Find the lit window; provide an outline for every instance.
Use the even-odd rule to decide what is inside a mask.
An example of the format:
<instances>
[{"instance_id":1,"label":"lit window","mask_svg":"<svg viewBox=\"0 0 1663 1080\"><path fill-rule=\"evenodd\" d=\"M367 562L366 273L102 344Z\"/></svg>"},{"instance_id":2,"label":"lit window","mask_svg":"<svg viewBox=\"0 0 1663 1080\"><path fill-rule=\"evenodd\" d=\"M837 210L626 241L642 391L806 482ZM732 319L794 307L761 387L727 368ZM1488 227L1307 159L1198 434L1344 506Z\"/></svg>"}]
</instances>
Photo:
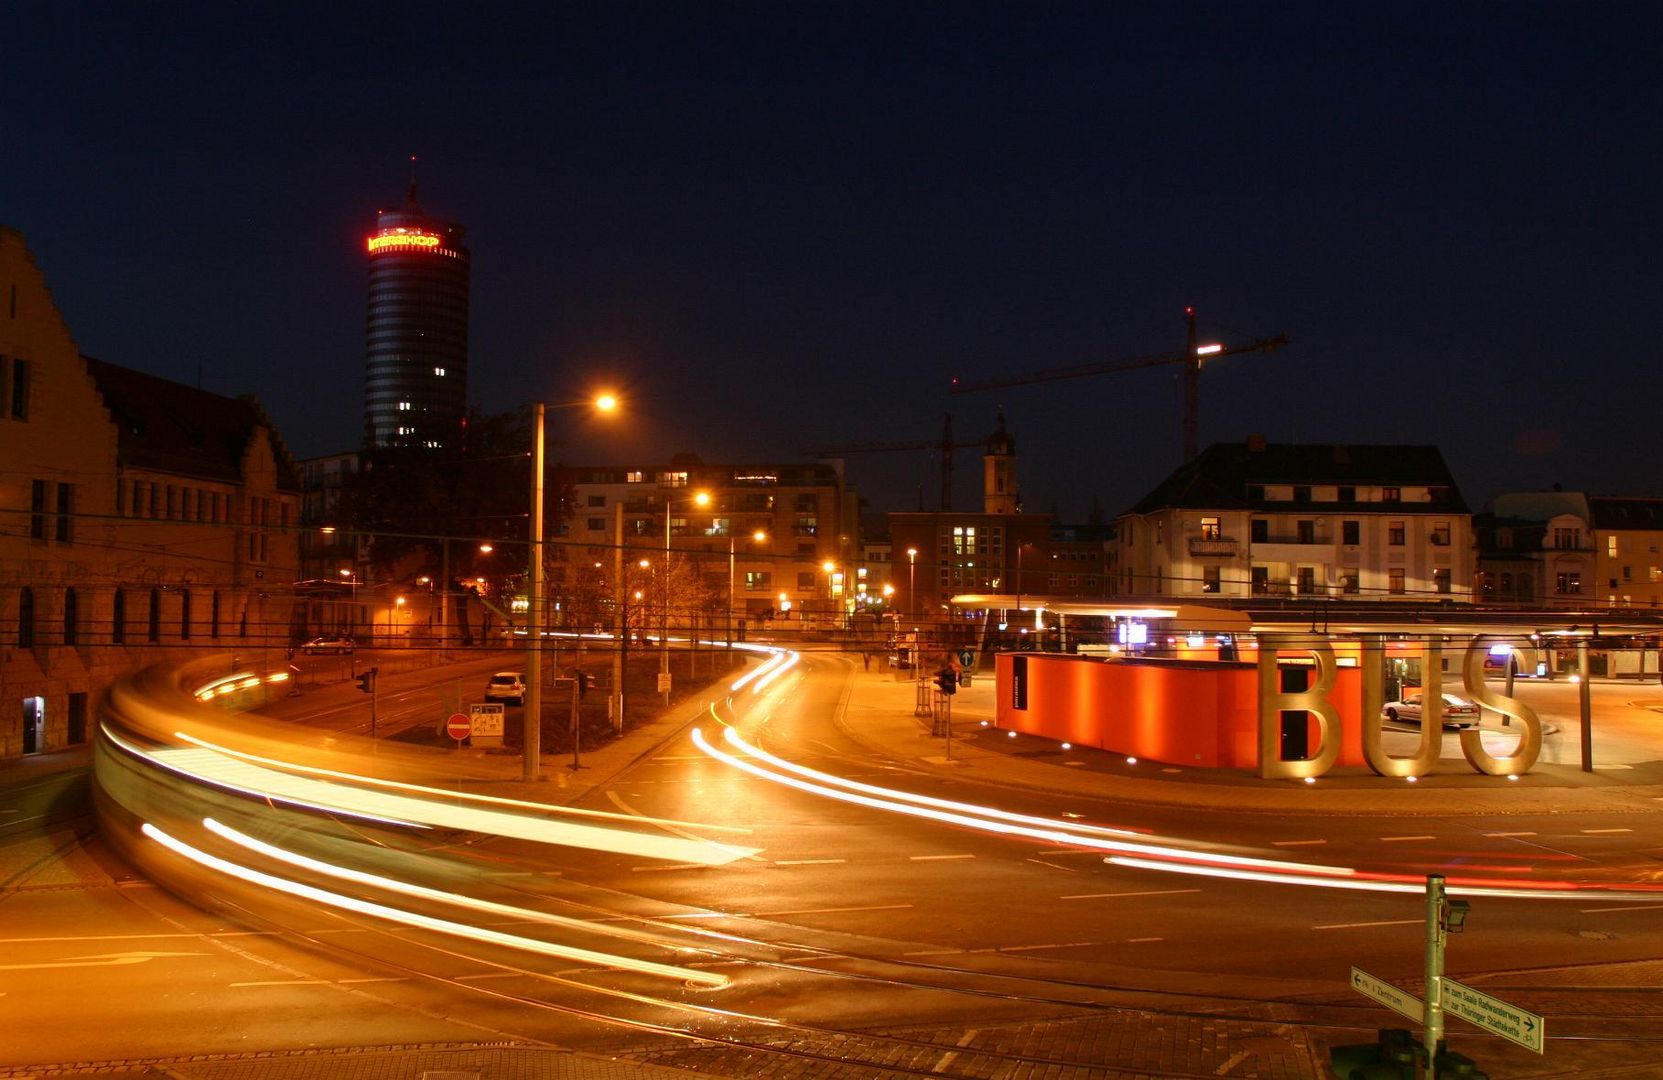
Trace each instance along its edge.
<instances>
[{"instance_id":1,"label":"lit window","mask_svg":"<svg viewBox=\"0 0 1663 1080\"><path fill-rule=\"evenodd\" d=\"M397 409L400 411L409 411L411 408L411 403L407 401L401 401L397 403Z\"/></svg>"},{"instance_id":2,"label":"lit window","mask_svg":"<svg viewBox=\"0 0 1663 1080\"><path fill-rule=\"evenodd\" d=\"M434 367L434 375L438 377L444 377L446 374L446 369L443 367Z\"/></svg>"}]
</instances>

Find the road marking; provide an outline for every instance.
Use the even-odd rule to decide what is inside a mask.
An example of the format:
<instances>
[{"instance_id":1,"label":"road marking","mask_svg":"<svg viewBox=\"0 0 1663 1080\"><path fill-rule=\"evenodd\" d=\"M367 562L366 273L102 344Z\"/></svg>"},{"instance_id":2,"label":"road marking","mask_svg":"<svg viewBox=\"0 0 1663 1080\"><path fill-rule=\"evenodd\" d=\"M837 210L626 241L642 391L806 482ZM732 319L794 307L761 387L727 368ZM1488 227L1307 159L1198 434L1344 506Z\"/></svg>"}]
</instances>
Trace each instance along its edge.
<instances>
[{"instance_id":1,"label":"road marking","mask_svg":"<svg viewBox=\"0 0 1663 1080\"><path fill-rule=\"evenodd\" d=\"M958 1055L956 1049L945 1053L931 1069L932 1073L940 1073L945 1071ZM968 1029L955 1045L960 1049L970 1044L979 1033L977 1029Z\"/></svg>"},{"instance_id":2,"label":"road marking","mask_svg":"<svg viewBox=\"0 0 1663 1080\"><path fill-rule=\"evenodd\" d=\"M94 967L103 966L126 966L147 962L151 959L207 955L194 952L161 952L139 951L67 958L59 961L0 965L0 970L32 970Z\"/></svg>"},{"instance_id":3,"label":"road marking","mask_svg":"<svg viewBox=\"0 0 1663 1080\"><path fill-rule=\"evenodd\" d=\"M1127 943L1158 943L1166 940L1162 937L1143 937L1137 938L1127 939Z\"/></svg>"},{"instance_id":4,"label":"road marking","mask_svg":"<svg viewBox=\"0 0 1663 1080\"><path fill-rule=\"evenodd\" d=\"M953 955L963 952L964 950L957 948L948 949L917 951L903 953L903 956L910 957Z\"/></svg>"},{"instance_id":5,"label":"road marking","mask_svg":"<svg viewBox=\"0 0 1663 1080\"><path fill-rule=\"evenodd\" d=\"M653 865L632 867L632 872L673 871L700 869L708 869L707 864L669 864L665 865Z\"/></svg>"},{"instance_id":6,"label":"road marking","mask_svg":"<svg viewBox=\"0 0 1663 1080\"><path fill-rule=\"evenodd\" d=\"M1529 837L1539 835L1534 831L1513 831L1509 832L1495 832L1483 834L1484 836L1494 838Z\"/></svg>"},{"instance_id":7,"label":"road marking","mask_svg":"<svg viewBox=\"0 0 1663 1080\"><path fill-rule=\"evenodd\" d=\"M336 980L339 985L351 985L371 983L402 982L409 981L401 977L364 977Z\"/></svg>"},{"instance_id":8,"label":"road marking","mask_svg":"<svg viewBox=\"0 0 1663 1080\"><path fill-rule=\"evenodd\" d=\"M843 907L832 907L816 909L800 909L760 912L753 912L751 917L773 917L791 915L839 913L847 913L910 909L915 905L907 904Z\"/></svg>"},{"instance_id":9,"label":"road marking","mask_svg":"<svg viewBox=\"0 0 1663 1080\"><path fill-rule=\"evenodd\" d=\"M272 980L263 981L235 982L227 985L231 988L246 988L276 986L326 986L331 984L326 980Z\"/></svg>"},{"instance_id":10,"label":"road marking","mask_svg":"<svg viewBox=\"0 0 1663 1080\"><path fill-rule=\"evenodd\" d=\"M1406 835L1404 836L1392 836L1378 837L1377 840L1381 842L1427 841L1436 839L1436 837L1429 835Z\"/></svg>"},{"instance_id":11,"label":"road marking","mask_svg":"<svg viewBox=\"0 0 1663 1080\"><path fill-rule=\"evenodd\" d=\"M1214 1071L1214 1075L1225 1076L1239 1063L1252 1055L1253 1051L1241 1050L1231 1056Z\"/></svg>"},{"instance_id":12,"label":"road marking","mask_svg":"<svg viewBox=\"0 0 1663 1080\"><path fill-rule=\"evenodd\" d=\"M206 934L189 932L104 935L72 935L0 938L0 944L31 944L60 942L129 941L184 938L193 940L244 937L270 937L275 935L271 933L252 931L226 931Z\"/></svg>"},{"instance_id":13,"label":"road marking","mask_svg":"<svg viewBox=\"0 0 1663 1080\"><path fill-rule=\"evenodd\" d=\"M1663 909L1663 904L1655 904L1653 905L1623 905L1611 907L1579 909L1580 913L1601 913L1656 910Z\"/></svg>"},{"instance_id":14,"label":"road marking","mask_svg":"<svg viewBox=\"0 0 1663 1080\"><path fill-rule=\"evenodd\" d=\"M1079 873L1080 869L1052 863L1042 859L1030 858L1024 861L1027 861L1065 872L1074 873Z\"/></svg>"},{"instance_id":15,"label":"road marking","mask_svg":"<svg viewBox=\"0 0 1663 1080\"><path fill-rule=\"evenodd\" d=\"M813 859L791 860L775 860L775 865L782 866L805 865L820 865L843 864L848 860L841 858L832 859Z\"/></svg>"},{"instance_id":16,"label":"road marking","mask_svg":"<svg viewBox=\"0 0 1663 1080\"><path fill-rule=\"evenodd\" d=\"M1199 893L1203 890L1197 888L1120 892L1111 893L1079 894L1062 896L1058 899L1065 900L1101 898L1138 897Z\"/></svg>"},{"instance_id":17,"label":"road marking","mask_svg":"<svg viewBox=\"0 0 1663 1080\"><path fill-rule=\"evenodd\" d=\"M1311 839L1307 840L1297 840L1279 841L1273 842L1273 846L1280 847L1306 846L1323 845L1327 843L1326 839Z\"/></svg>"},{"instance_id":18,"label":"road marking","mask_svg":"<svg viewBox=\"0 0 1663 1080\"><path fill-rule=\"evenodd\" d=\"M1630 833L1634 830L1626 827L1615 827L1611 828L1593 828L1580 830L1581 833L1590 835L1599 834L1621 834Z\"/></svg>"},{"instance_id":19,"label":"road marking","mask_svg":"<svg viewBox=\"0 0 1663 1080\"><path fill-rule=\"evenodd\" d=\"M1040 944L1025 946L1013 946L1001 947L996 951L1003 952L1034 951L1040 950L1072 948L1095 947L1112 943L1077 942L1073 943Z\"/></svg>"},{"instance_id":20,"label":"road marking","mask_svg":"<svg viewBox=\"0 0 1663 1080\"><path fill-rule=\"evenodd\" d=\"M1353 928L1365 928L1398 925L1421 925L1426 921L1422 919L1413 919L1409 920L1397 920L1364 922L1337 924L1321 924L1312 926L1312 930L1319 930Z\"/></svg>"},{"instance_id":21,"label":"road marking","mask_svg":"<svg viewBox=\"0 0 1663 1080\"><path fill-rule=\"evenodd\" d=\"M943 854L939 855L921 855L909 856L909 861L938 861L972 859L976 857L972 854Z\"/></svg>"}]
</instances>

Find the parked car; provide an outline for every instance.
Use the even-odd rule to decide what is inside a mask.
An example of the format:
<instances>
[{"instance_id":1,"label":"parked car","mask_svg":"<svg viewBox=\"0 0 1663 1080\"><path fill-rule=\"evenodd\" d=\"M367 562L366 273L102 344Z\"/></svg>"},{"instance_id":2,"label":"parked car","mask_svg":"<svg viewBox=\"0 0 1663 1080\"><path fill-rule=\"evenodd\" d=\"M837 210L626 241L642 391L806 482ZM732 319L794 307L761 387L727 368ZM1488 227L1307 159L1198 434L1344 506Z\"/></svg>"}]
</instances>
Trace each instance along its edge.
<instances>
[{"instance_id":1,"label":"parked car","mask_svg":"<svg viewBox=\"0 0 1663 1080\"><path fill-rule=\"evenodd\" d=\"M526 687L521 673L511 672L497 672L491 676L485 690L486 701L504 701L517 705L523 704Z\"/></svg>"},{"instance_id":2,"label":"parked car","mask_svg":"<svg viewBox=\"0 0 1663 1080\"><path fill-rule=\"evenodd\" d=\"M1477 704L1445 692L1442 696L1442 723L1445 728L1456 730L1478 726L1481 719L1481 710ZM1403 688L1399 700L1386 703L1381 712L1387 720L1419 726L1423 711L1423 693L1420 687Z\"/></svg>"},{"instance_id":3,"label":"parked car","mask_svg":"<svg viewBox=\"0 0 1663 1080\"><path fill-rule=\"evenodd\" d=\"M302 652L308 655L328 654L345 655L352 654L355 649L355 642L350 638L342 636L324 636L312 639L302 646Z\"/></svg>"}]
</instances>

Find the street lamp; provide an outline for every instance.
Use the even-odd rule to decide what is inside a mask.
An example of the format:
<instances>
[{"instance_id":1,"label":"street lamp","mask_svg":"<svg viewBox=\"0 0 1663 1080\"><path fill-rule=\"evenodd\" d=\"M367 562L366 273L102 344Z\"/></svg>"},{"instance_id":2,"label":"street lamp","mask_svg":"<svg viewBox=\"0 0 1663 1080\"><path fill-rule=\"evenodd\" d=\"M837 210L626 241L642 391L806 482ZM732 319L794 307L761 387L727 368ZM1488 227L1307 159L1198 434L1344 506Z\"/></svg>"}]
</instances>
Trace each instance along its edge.
<instances>
[{"instance_id":1,"label":"street lamp","mask_svg":"<svg viewBox=\"0 0 1663 1080\"><path fill-rule=\"evenodd\" d=\"M541 659L543 584L544 469L545 465L545 411L551 409L590 407L603 414L613 412L618 406L617 398L604 392L595 398L554 404L536 403L534 409L534 443L532 452L529 575L527 623L528 636L526 712L523 743L523 774L526 781L540 780L540 731L542 696Z\"/></svg>"},{"instance_id":2,"label":"street lamp","mask_svg":"<svg viewBox=\"0 0 1663 1080\"><path fill-rule=\"evenodd\" d=\"M909 561L909 589L908 604L910 617L915 619L917 615L917 610L915 588L915 581L916 559L918 551L915 547L909 547L906 551Z\"/></svg>"},{"instance_id":3,"label":"street lamp","mask_svg":"<svg viewBox=\"0 0 1663 1080\"><path fill-rule=\"evenodd\" d=\"M661 575L661 650L660 682L666 708L670 700L669 675L669 576L670 566L672 507L679 503L705 507L711 504L712 497L708 491L698 491L688 498L674 500L667 497L664 501L665 527L664 540L664 562Z\"/></svg>"},{"instance_id":4,"label":"street lamp","mask_svg":"<svg viewBox=\"0 0 1663 1080\"><path fill-rule=\"evenodd\" d=\"M733 643L733 630L735 598L736 536L730 529L729 552L729 567L727 617L727 642L731 651ZM767 533L759 529L753 532L751 538L754 542L759 544L767 540Z\"/></svg>"}]
</instances>

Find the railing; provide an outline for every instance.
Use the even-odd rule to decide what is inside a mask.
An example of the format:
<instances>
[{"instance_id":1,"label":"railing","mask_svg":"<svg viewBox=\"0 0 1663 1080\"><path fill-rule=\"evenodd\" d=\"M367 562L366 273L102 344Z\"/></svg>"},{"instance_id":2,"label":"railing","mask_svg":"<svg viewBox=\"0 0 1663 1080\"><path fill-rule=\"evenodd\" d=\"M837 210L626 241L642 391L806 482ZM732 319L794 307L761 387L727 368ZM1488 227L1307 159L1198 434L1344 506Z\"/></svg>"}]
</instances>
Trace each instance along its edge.
<instances>
[{"instance_id":1,"label":"railing","mask_svg":"<svg viewBox=\"0 0 1663 1080\"><path fill-rule=\"evenodd\" d=\"M1189 554L1193 556L1234 556L1238 553L1239 542L1236 538L1190 536L1187 541Z\"/></svg>"},{"instance_id":2,"label":"railing","mask_svg":"<svg viewBox=\"0 0 1663 1080\"><path fill-rule=\"evenodd\" d=\"M1268 535L1253 538L1252 543L1259 544L1305 545L1330 545L1334 542L1332 534L1324 533L1315 533L1307 535Z\"/></svg>"}]
</instances>

